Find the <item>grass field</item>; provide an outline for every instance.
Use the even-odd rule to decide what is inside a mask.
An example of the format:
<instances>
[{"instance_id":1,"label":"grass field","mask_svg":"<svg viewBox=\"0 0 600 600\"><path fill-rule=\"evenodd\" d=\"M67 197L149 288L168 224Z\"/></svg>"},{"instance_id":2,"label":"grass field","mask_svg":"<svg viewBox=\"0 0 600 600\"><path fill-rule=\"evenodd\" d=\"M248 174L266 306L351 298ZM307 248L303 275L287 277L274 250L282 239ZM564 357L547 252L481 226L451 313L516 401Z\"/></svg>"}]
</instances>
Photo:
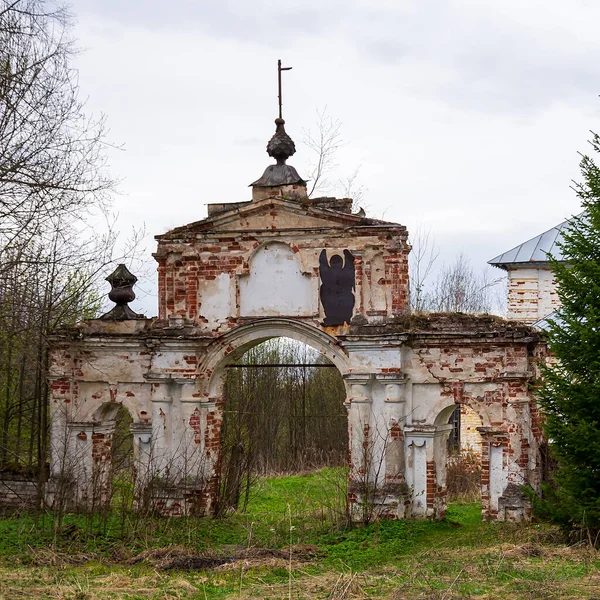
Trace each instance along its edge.
<instances>
[{"instance_id":1,"label":"grass field","mask_svg":"<svg viewBox=\"0 0 600 600\"><path fill-rule=\"evenodd\" d=\"M0 519L0 599L37 598L73 599L120 598L138 599L197 598L205 600L233 599L397 599L588 599L600 598L600 556L588 547L569 547L562 543L554 528L545 524L516 525L482 523L478 504L451 504L446 520L438 522L381 521L360 529L344 527L342 493L343 473L329 469L307 475L264 479L256 486L246 513L219 519L148 519L136 523L134 515L117 515L91 523L82 517L70 516L59 536L52 534L51 515L36 527L32 518L24 516Z\"/></svg>"}]
</instances>

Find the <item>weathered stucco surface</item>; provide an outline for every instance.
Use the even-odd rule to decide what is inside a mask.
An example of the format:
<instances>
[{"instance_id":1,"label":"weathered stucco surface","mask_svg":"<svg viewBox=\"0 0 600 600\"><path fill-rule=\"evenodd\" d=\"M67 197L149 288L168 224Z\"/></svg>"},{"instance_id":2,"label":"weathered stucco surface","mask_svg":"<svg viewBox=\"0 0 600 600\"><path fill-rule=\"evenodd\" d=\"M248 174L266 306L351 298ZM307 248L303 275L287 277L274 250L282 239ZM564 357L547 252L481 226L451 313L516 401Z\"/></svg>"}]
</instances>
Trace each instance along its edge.
<instances>
[{"instance_id":1,"label":"weathered stucco surface","mask_svg":"<svg viewBox=\"0 0 600 600\"><path fill-rule=\"evenodd\" d=\"M458 404L470 407L480 418L483 512L486 518L519 520L529 516L519 485L539 485L539 417L529 389L537 354L543 351L536 333L521 324L487 316L444 315L412 316L408 313L408 245L405 227L348 214L348 201L301 201L259 193L254 201L209 209L209 218L158 236L159 318L130 321L88 321L55 337L51 354L52 466L47 498L51 502L66 489L83 506L94 496L105 500L108 494L111 439L116 408L123 404L132 415L136 457L140 465L136 485L149 487L151 500L164 514L205 513L212 509L219 477L220 433L227 365L259 342L283 335L311 345L334 363L344 377L349 423L351 477L348 497L357 514L366 501L375 502L381 515L392 517L441 517L445 510L448 417ZM320 296L319 256L325 249L328 261L349 251L354 261L353 315L350 322L324 328L325 311ZM376 490L372 499L365 498L365 490Z\"/></svg>"},{"instance_id":2,"label":"weathered stucco surface","mask_svg":"<svg viewBox=\"0 0 600 600\"><path fill-rule=\"evenodd\" d=\"M547 316L559 307L560 303L557 292L557 286L550 268L547 264L542 266L520 267L513 267L508 270L508 291L507 318L521 321L525 323L532 324Z\"/></svg>"},{"instance_id":3,"label":"weathered stucco surface","mask_svg":"<svg viewBox=\"0 0 600 600\"><path fill-rule=\"evenodd\" d=\"M356 272L355 313L373 317L389 317L406 312L408 296L408 254L407 231L403 226L359 217L349 214L280 198L267 198L175 230L158 237L158 248L155 254L159 267L159 318L163 320L174 314L184 317L210 336L220 335L248 317L288 316L301 318L318 327L325 316L319 301L319 255L324 248L330 257L348 250L354 255Z\"/></svg>"}]
</instances>

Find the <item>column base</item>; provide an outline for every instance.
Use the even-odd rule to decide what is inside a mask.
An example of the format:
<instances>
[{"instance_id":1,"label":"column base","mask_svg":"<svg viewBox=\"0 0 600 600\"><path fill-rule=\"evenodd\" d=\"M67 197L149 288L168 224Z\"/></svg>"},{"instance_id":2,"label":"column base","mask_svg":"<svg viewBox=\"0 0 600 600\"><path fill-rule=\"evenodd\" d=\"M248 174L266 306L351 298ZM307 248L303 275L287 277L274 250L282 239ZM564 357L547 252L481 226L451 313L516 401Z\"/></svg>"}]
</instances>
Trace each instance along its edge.
<instances>
[{"instance_id":1,"label":"column base","mask_svg":"<svg viewBox=\"0 0 600 600\"><path fill-rule=\"evenodd\" d=\"M411 492L406 483L392 483L374 484L358 482L350 482L348 489L348 500L349 516L353 522L369 522L381 519L398 519L409 518Z\"/></svg>"}]
</instances>

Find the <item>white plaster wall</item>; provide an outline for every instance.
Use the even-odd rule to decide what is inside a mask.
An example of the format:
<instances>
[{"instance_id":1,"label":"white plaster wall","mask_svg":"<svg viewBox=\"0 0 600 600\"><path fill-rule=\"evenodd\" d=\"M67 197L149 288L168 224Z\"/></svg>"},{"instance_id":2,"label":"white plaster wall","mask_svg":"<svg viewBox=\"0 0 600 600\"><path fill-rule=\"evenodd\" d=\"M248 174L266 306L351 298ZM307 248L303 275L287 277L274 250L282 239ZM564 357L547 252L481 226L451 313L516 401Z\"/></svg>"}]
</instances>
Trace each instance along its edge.
<instances>
[{"instance_id":1,"label":"white plaster wall","mask_svg":"<svg viewBox=\"0 0 600 600\"><path fill-rule=\"evenodd\" d=\"M200 285L198 290L199 302L199 314L208 321L208 326L212 328L218 326L219 322L226 320L229 316L237 316L235 309L235 283L228 273L221 273L213 280L203 280Z\"/></svg>"},{"instance_id":2,"label":"white plaster wall","mask_svg":"<svg viewBox=\"0 0 600 600\"><path fill-rule=\"evenodd\" d=\"M387 312L387 301L386 292L387 288L385 284L386 275L384 258L381 254L377 254L369 260L363 273L363 290L365 307L367 311L379 311Z\"/></svg>"},{"instance_id":3,"label":"white plaster wall","mask_svg":"<svg viewBox=\"0 0 600 600\"><path fill-rule=\"evenodd\" d=\"M388 384L384 386L385 392L385 397L382 409L381 409L389 432L386 444L385 457L385 477L391 481L403 481L405 478L405 469L404 438L394 433L397 428L404 430L405 412L404 384Z\"/></svg>"},{"instance_id":4,"label":"white plaster wall","mask_svg":"<svg viewBox=\"0 0 600 600\"><path fill-rule=\"evenodd\" d=\"M374 379L371 383L369 393L371 397L371 432L370 432L372 448L371 453L371 461L369 477L370 481L376 481L378 485L383 485L388 467L387 463L389 458L387 450L391 441L391 437L389 413L385 402L386 392L385 386Z\"/></svg>"},{"instance_id":5,"label":"white plaster wall","mask_svg":"<svg viewBox=\"0 0 600 600\"><path fill-rule=\"evenodd\" d=\"M180 368L187 364L183 356L194 353L194 349L180 351L179 348L171 350L166 344L160 350L154 354L152 362L152 369L155 371L161 371L168 372L173 369Z\"/></svg>"},{"instance_id":6,"label":"white plaster wall","mask_svg":"<svg viewBox=\"0 0 600 600\"><path fill-rule=\"evenodd\" d=\"M407 481L408 485L412 487L413 491L412 516L417 517L422 517L426 515L427 505L427 471L426 467L427 459L427 440L418 438L416 439L411 439L408 448L408 464Z\"/></svg>"},{"instance_id":7,"label":"white plaster wall","mask_svg":"<svg viewBox=\"0 0 600 600\"><path fill-rule=\"evenodd\" d=\"M505 419L515 424L511 429L515 449L520 453L522 450L519 438L526 442L528 447L535 445L535 441L532 436L530 427L531 419L528 400L526 396L522 396L513 398L509 401L505 411ZM528 477L529 473L525 470L521 468L512 460L508 460L504 466L506 471L505 478L505 484L514 484L518 486L529 484ZM531 456L536 453L529 453L530 459L528 461L531 467Z\"/></svg>"},{"instance_id":8,"label":"white plaster wall","mask_svg":"<svg viewBox=\"0 0 600 600\"><path fill-rule=\"evenodd\" d=\"M433 456L436 466L437 485L445 488L447 479L446 474L446 468L448 457L448 438L452 430L452 425L446 424L437 426L433 441Z\"/></svg>"},{"instance_id":9,"label":"white plaster wall","mask_svg":"<svg viewBox=\"0 0 600 600\"><path fill-rule=\"evenodd\" d=\"M244 317L259 316L311 316L317 312L317 307L313 306L313 286L318 286L318 280L302 273L298 259L290 247L281 243L269 243L258 249L250 263L250 275L239 277L240 295L240 315Z\"/></svg>"},{"instance_id":10,"label":"white plaster wall","mask_svg":"<svg viewBox=\"0 0 600 600\"><path fill-rule=\"evenodd\" d=\"M75 402L71 403L69 419L77 422L106 420L105 416L97 413L104 406L121 404L128 410L135 423L150 419L151 414L150 399L150 392L148 387L145 383L126 382L110 385L102 381L79 381L78 386L78 397Z\"/></svg>"},{"instance_id":11,"label":"white plaster wall","mask_svg":"<svg viewBox=\"0 0 600 600\"><path fill-rule=\"evenodd\" d=\"M501 445L494 445L490 445L489 464L490 472L489 476L490 496L490 507L494 510L498 511L498 501L503 492L506 484L503 467L503 449Z\"/></svg>"},{"instance_id":12,"label":"white plaster wall","mask_svg":"<svg viewBox=\"0 0 600 600\"><path fill-rule=\"evenodd\" d=\"M351 342L345 344L345 348L348 350L351 363L353 370L376 371L382 369L400 369L402 365L402 348L398 347L394 348L384 347L375 348L362 346L361 344L354 344Z\"/></svg>"},{"instance_id":13,"label":"white plaster wall","mask_svg":"<svg viewBox=\"0 0 600 600\"><path fill-rule=\"evenodd\" d=\"M488 426L493 422L501 422L503 419L502 406L502 402L486 402L486 395L494 394L499 392L499 384L495 383L477 382L479 383L464 383L464 393L468 395L478 403L478 409L484 426Z\"/></svg>"},{"instance_id":14,"label":"white plaster wall","mask_svg":"<svg viewBox=\"0 0 600 600\"><path fill-rule=\"evenodd\" d=\"M363 479L365 473L371 468L370 461L370 449L367 445L363 444L364 440L363 433L366 427L371 428L372 418L372 410L371 403L367 400L352 398L349 406L348 415L348 419L350 435L350 459L352 472L350 476L360 481Z\"/></svg>"},{"instance_id":15,"label":"white plaster wall","mask_svg":"<svg viewBox=\"0 0 600 600\"><path fill-rule=\"evenodd\" d=\"M440 401L440 383L416 383L412 385L412 396L410 418L411 423L428 423L433 424L440 411L444 408Z\"/></svg>"},{"instance_id":16,"label":"white plaster wall","mask_svg":"<svg viewBox=\"0 0 600 600\"><path fill-rule=\"evenodd\" d=\"M59 477L64 468L65 457L70 454L68 451L70 442L68 434L67 421L68 419L66 405L60 400L52 398L50 408L50 473L51 477Z\"/></svg>"},{"instance_id":17,"label":"white plaster wall","mask_svg":"<svg viewBox=\"0 0 600 600\"><path fill-rule=\"evenodd\" d=\"M152 403L152 428L151 451L151 463L148 475L150 475L154 472L159 472L164 471L170 459L171 439L172 435L171 420L171 405L170 398L162 397L155 397Z\"/></svg>"},{"instance_id":18,"label":"white plaster wall","mask_svg":"<svg viewBox=\"0 0 600 600\"><path fill-rule=\"evenodd\" d=\"M138 347L134 352L130 352L127 347L118 347L95 348L93 354L88 354L87 359L82 361L80 365L81 375L81 380L96 381L100 380L115 384L119 382L130 381L141 381L147 366L147 361L140 356Z\"/></svg>"}]
</instances>

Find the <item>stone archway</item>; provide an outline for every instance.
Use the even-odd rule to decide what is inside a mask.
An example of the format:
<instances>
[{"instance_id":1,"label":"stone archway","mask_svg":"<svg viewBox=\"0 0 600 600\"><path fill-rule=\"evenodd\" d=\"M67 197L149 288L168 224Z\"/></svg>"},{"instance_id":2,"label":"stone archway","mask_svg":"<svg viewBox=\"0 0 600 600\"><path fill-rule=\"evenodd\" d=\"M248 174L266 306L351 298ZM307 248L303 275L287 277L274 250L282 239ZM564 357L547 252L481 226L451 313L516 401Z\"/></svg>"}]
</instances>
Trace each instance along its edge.
<instances>
[{"instance_id":1,"label":"stone archway","mask_svg":"<svg viewBox=\"0 0 600 600\"><path fill-rule=\"evenodd\" d=\"M112 488L112 475L113 441L116 423L115 418L119 410L125 410L129 416L130 423L129 430L132 437L133 456L139 472L148 462L150 454L151 431L150 424L139 418L139 413L147 413L131 402L117 401L114 389L110 399L106 400L98 393L86 403L72 407L67 404L51 410L52 439L50 472L51 478L46 491L46 501L52 506L59 502L63 508L82 509L102 509L110 504Z\"/></svg>"},{"instance_id":2,"label":"stone archway","mask_svg":"<svg viewBox=\"0 0 600 600\"><path fill-rule=\"evenodd\" d=\"M129 403L140 445L146 444L150 476L164 485L155 495L157 509L166 514L209 513L217 485L224 380L227 366L247 349L269 338L285 336L307 344L326 356L339 369L344 381L349 424L351 475L349 499L353 511L372 504L378 516L440 518L445 511L445 465L443 457L448 429L446 409L465 402L477 410L482 419L482 459L484 471L483 516L492 519L527 519L527 502L515 492L523 484L539 487L538 446L541 434L537 409L528 384L544 351L538 335L530 328L494 317L453 314L411 315L409 306L408 233L404 226L352 213L351 199L308 198L303 180L287 181L296 171L283 163L271 166L253 186L251 201L209 204L207 218L157 236L158 290L158 318L146 319L127 308L136 279L122 264L109 280L119 283L112 296L121 304L100 319L83 322L74 330L59 333L52 341L49 377L53 443L76 436L81 423L93 423L91 408L108 401ZM77 456L57 443L51 450L53 477L62 456ZM285 135L281 122L274 139ZM279 139L288 148L289 137Z\"/></svg>"},{"instance_id":3,"label":"stone archway","mask_svg":"<svg viewBox=\"0 0 600 600\"><path fill-rule=\"evenodd\" d=\"M270 339L284 337L306 344L333 363L342 376L348 397L350 387L347 378L350 369L347 355L335 339L321 330L300 321L289 319L268 318L255 321L235 328L208 346L197 370L197 385L203 400L196 413L197 419L190 419L190 426L197 427L201 450L207 462L208 489L210 496L206 502L207 509L211 511L217 497L221 452L220 433L225 403L225 389L228 367L250 349ZM349 452L363 442L350 438ZM350 411L350 404L346 401L346 407Z\"/></svg>"},{"instance_id":4,"label":"stone archway","mask_svg":"<svg viewBox=\"0 0 600 600\"><path fill-rule=\"evenodd\" d=\"M447 416L456 404L468 404L482 419L482 503L486 519L520 519L528 516L525 500L518 493L522 484L537 485L539 470L536 462L540 420L528 389L529 339L520 330L491 330L485 318L471 317L468 326L473 330L480 329L485 335L446 333L445 317L438 317L429 330L408 331L404 322L375 328L356 326L330 331L306 319L268 317L238 324L222 334L210 337L196 334L198 330L177 317L162 325L153 321L89 322L95 337L64 341L54 346L51 413L53 433L52 480L60 480L62 458L77 464L82 451L91 457L91 435L106 439L106 416L96 412L104 403L123 402L134 416L133 432L146 460L148 479L162 483L151 492L155 508L166 514L204 514L211 511L217 484L224 379L228 365L249 348L265 340L285 336L307 344L328 358L343 376L348 411L351 473L349 492L350 506L356 518L363 519L365 505L378 516L426 518L440 518L445 512L445 443L448 433ZM83 501L91 496L82 483L79 495Z\"/></svg>"}]
</instances>

